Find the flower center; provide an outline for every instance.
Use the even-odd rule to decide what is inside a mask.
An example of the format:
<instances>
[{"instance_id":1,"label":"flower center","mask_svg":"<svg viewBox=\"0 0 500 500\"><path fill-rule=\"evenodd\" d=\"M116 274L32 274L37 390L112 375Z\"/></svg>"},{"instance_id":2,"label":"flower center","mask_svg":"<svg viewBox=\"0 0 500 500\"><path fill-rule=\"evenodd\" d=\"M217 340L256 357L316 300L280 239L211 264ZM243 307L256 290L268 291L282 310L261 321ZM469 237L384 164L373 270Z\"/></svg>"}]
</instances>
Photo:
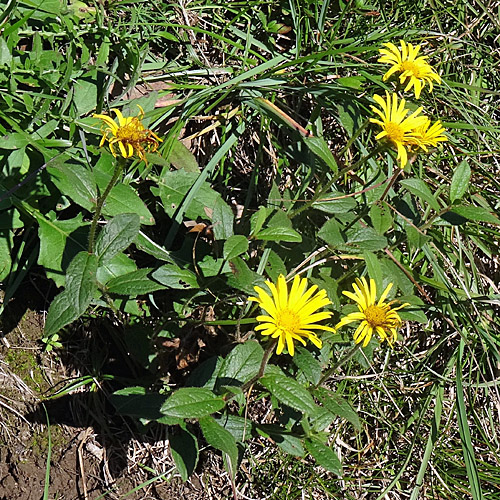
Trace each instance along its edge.
<instances>
[{"instance_id":1,"label":"flower center","mask_svg":"<svg viewBox=\"0 0 500 500\"><path fill-rule=\"evenodd\" d=\"M411 61L406 61L401 64L402 71L408 71L412 73L415 78L419 78L421 77L420 70L419 66L413 62Z\"/></svg>"},{"instance_id":2,"label":"flower center","mask_svg":"<svg viewBox=\"0 0 500 500\"><path fill-rule=\"evenodd\" d=\"M144 128L140 122L135 117L131 123L125 125L121 127L119 127L116 133L117 139L124 142L133 143L139 143L143 141L144 137Z\"/></svg>"},{"instance_id":3,"label":"flower center","mask_svg":"<svg viewBox=\"0 0 500 500\"><path fill-rule=\"evenodd\" d=\"M403 143L405 139L404 132L399 124L392 122L387 122L385 125L385 131L386 129L388 139L395 143Z\"/></svg>"},{"instance_id":4,"label":"flower center","mask_svg":"<svg viewBox=\"0 0 500 500\"><path fill-rule=\"evenodd\" d=\"M301 323L299 315L293 311L286 308L281 310L278 314L276 322L276 326L287 334L295 333L300 329Z\"/></svg>"},{"instance_id":5,"label":"flower center","mask_svg":"<svg viewBox=\"0 0 500 500\"><path fill-rule=\"evenodd\" d=\"M371 327L384 326L387 322L387 318L386 313L384 309L376 305L372 305L367 307L364 312L366 320L370 325Z\"/></svg>"}]
</instances>

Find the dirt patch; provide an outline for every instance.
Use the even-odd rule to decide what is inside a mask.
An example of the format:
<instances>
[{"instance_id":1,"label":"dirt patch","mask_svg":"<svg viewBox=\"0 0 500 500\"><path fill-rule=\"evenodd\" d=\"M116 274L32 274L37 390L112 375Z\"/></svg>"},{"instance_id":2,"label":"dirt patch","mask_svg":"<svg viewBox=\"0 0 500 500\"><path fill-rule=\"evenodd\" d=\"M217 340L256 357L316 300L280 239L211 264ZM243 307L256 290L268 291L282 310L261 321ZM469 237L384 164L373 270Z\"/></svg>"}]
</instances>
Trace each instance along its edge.
<instances>
[{"instance_id":1,"label":"dirt patch","mask_svg":"<svg viewBox=\"0 0 500 500\"><path fill-rule=\"evenodd\" d=\"M178 476L168 448L168 429L164 426L156 425L140 429L134 422L115 414L114 409L107 401L112 388L100 379L100 374L124 364L117 354L110 351L111 341L106 344L107 332L100 338L85 324L80 331L64 334L65 347L58 352L45 352L41 343L44 321L43 306L31 300L37 290L29 290L28 300L14 300L2 319L0 341L0 500L39 500L43 499L47 470L47 460L50 449L48 498L60 500L95 500L99 498L138 500L195 500L232 498L231 485L219 456L210 453L200 458L200 473L193 476L184 484ZM71 380L76 384L72 390L56 399L48 400L47 395L66 386ZM102 365L107 360L112 363Z\"/></svg>"}]
</instances>

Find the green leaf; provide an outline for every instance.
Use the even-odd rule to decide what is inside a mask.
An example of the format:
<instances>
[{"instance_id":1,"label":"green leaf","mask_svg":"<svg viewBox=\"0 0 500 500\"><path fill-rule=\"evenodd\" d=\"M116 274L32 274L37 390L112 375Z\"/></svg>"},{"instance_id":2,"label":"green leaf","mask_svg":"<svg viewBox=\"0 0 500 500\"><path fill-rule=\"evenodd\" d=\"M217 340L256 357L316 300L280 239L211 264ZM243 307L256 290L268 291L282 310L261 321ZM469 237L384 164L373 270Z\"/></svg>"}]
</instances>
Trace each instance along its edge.
<instances>
[{"instance_id":1,"label":"green leaf","mask_svg":"<svg viewBox=\"0 0 500 500\"><path fill-rule=\"evenodd\" d=\"M408 303L410 304L399 311L398 312L404 321L415 321L424 324L428 323L428 319L422 309L425 308L424 302L420 298L413 295L403 296L398 297L398 303L402 304L404 303Z\"/></svg>"},{"instance_id":2,"label":"green leaf","mask_svg":"<svg viewBox=\"0 0 500 500\"><path fill-rule=\"evenodd\" d=\"M196 276L193 272L179 268L179 267L173 264L165 264L152 273L152 277L159 282L169 288L178 289L186 289L199 288Z\"/></svg>"},{"instance_id":3,"label":"green leaf","mask_svg":"<svg viewBox=\"0 0 500 500\"><path fill-rule=\"evenodd\" d=\"M266 264L265 268L265 272L274 283L277 280L280 274L286 275L288 271L285 264L282 259L274 250L270 250Z\"/></svg>"},{"instance_id":4,"label":"green leaf","mask_svg":"<svg viewBox=\"0 0 500 500\"><path fill-rule=\"evenodd\" d=\"M236 346L223 361L218 374L216 382L216 389L225 386L240 386L249 380L258 373L264 354L263 349L257 341L252 340Z\"/></svg>"},{"instance_id":5,"label":"green leaf","mask_svg":"<svg viewBox=\"0 0 500 500\"><path fill-rule=\"evenodd\" d=\"M119 253L104 264L100 263L97 272L97 279L99 283L104 284L108 283L112 279L132 272L138 270L134 260L122 253Z\"/></svg>"},{"instance_id":6,"label":"green leaf","mask_svg":"<svg viewBox=\"0 0 500 500\"><path fill-rule=\"evenodd\" d=\"M69 265L66 276L66 289L54 299L49 308L46 320L45 331L46 336L56 333L65 326L80 317L85 312L97 290L96 274L98 261L95 255L84 252L79 252Z\"/></svg>"},{"instance_id":7,"label":"green leaf","mask_svg":"<svg viewBox=\"0 0 500 500\"><path fill-rule=\"evenodd\" d=\"M211 390L203 388L191 387L189 388L181 388L172 394L164 404L161 409L162 413L169 416L184 418L201 418L209 415L221 409L225 406L224 400L220 397L215 395Z\"/></svg>"},{"instance_id":8,"label":"green leaf","mask_svg":"<svg viewBox=\"0 0 500 500\"><path fill-rule=\"evenodd\" d=\"M357 412L352 407L345 399L335 393L323 388L320 388L316 390L315 394L325 407L334 414L349 421L358 431L361 430L361 426Z\"/></svg>"},{"instance_id":9,"label":"green leaf","mask_svg":"<svg viewBox=\"0 0 500 500\"><path fill-rule=\"evenodd\" d=\"M234 214L230 206L219 196L216 200L212 210L208 212L210 218L212 222L214 235L216 240L226 240L233 235Z\"/></svg>"},{"instance_id":10,"label":"green leaf","mask_svg":"<svg viewBox=\"0 0 500 500\"><path fill-rule=\"evenodd\" d=\"M187 481L189 477L194 471L198 462L199 453L197 440L191 433L179 427L176 432L169 435L169 443L172 456L183 481Z\"/></svg>"},{"instance_id":11,"label":"green leaf","mask_svg":"<svg viewBox=\"0 0 500 500\"><path fill-rule=\"evenodd\" d=\"M326 431L328 427L332 424L336 417L336 416L326 408L317 406L315 412L309 416L309 424L314 431L318 433L321 432Z\"/></svg>"},{"instance_id":12,"label":"green leaf","mask_svg":"<svg viewBox=\"0 0 500 500\"><path fill-rule=\"evenodd\" d=\"M60 0L23 0L22 3L28 5L36 10L38 10L59 16L61 13L61 8L62 4L61 4ZM43 17L46 18L46 16Z\"/></svg>"},{"instance_id":13,"label":"green leaf","mask_svg":"<svg viewBox=\"0 0 500 500\"><path fill-rule=\"evenodd\" d=\"M345 247L345 237L342 232L342 228L337 220L333 218L331 218L324 224L318 233L318 237L324 240L326 243L334 248L340 249Z\"/></svg>"},{"instance_id":14,"label":"green leaf","mask_svg":"<svg viewBox=\"0 0 500 500\"><path fill-rule=\"evenodd\" d=\"M230 263L232 273L227 276L228 285L244 292L249 295L255 295L254 286L257 285L262 286L265 280L262 276L251 270L245 262L239 257L235 257Z\"/></svg>"},{"instance_id":15,"label":"green leaf","mask_svg":"<svg viewBox=\"0 0 500 500\"><path fill-rule=\"evenodd\" d=\"M175 139L172 143L172 147L168 157L167 156L167 161L171 163L176 169L182 169L188 172L199 172L199 167L195 157L183 143L179 140Z\"/></svg>"},{"instance_id":16,"label":"green leaf","mask_svg":"<svg viewBox=\"0 0 500 500\"><path fill-rule=\"evenodd\" d=\"M425 182L420 179L414 178L412 179L401 180L400 184L404 187L411 193L419 198L426 203L433 209L436 211L440 211L440 206L438 202L434 196Z\"/></svg>"},{"instance_id":17,"label":"green leaf","mask_svg":"<svg viewBox=\"0 0 500 500\"><path fill-rule=\"evenodd\" d=\"M106 200L103 210L104 215L115 216L124 213L134 213L139 216L141 224L148 225L153 225L155 221L151 213L139 196L132 187L124 184L118 184L112 188L112 189ZM102 190L101 183L99 184Z\"/></svg>"},{"instance_id":18,"label":"green leaf","mask_svg":"<svg viewBox=\"0 0 500 500\"><path fill-rule=\"evenodd\" d=\"M372 227L361 227L357 226L347 231L347 237L346 250L355 252L364 251L373 251L380 250L386 247L388 243L385 237L379 234Z\"/></svg>"},{"instance_id":19,"label":"green leaf","mask_svg":"<svg viewBox=\"0 0 500 500\"><path fill-rule=\"evenodd\" d=\"M257 212L251 216L250 222L251 226L251 235L258 234L262 228L267 218L269 213L267 207L261 206Z\"/></svg>"},{"instance_id":20,"label":"green leaf","mask_svg":"<svg viewBox=\"0 0 500 500\"><path fill-rule=\"evenodd\" d=\"M353 99L342 99L337 102L338 118L341 124L348 134L349 137L353 137L355 132L360 128L363 118L359 105ZM360 86L360 77L356 77L352 78L348 77L337 80L337 83L350 87L354 84L356 86Z\"/></svg>"},{"instance_id":21,"label":"green leaf","mask_svg":"<svg viewBox=\"0 0 500 500\"><path fill-rule=\"evenodd\" d=\"M177 171L167 171L163 173L160 181L160 185L158 189L151 188L154 194L159 194L166 214L171 217L173 216L199 177L198 173L187 172L182 169ZM187 207L185 207L185 216L191 219L195 220L200 217L205 219L209 218L209 214L215 205L217 200L220 199L220 195L210 187L208 183L204 182L197 191Z\"/></svg>"},{"instance_id":22,"label":"green leaf","mask_svg":"<svg viewBox=\"0 0 500 500\"><path fill-rule=\"evenodd\" d=\"M332 171L335 175L338 171L338 166L335 158L331 151L326 142L322 137L314 136L313 137L309 136L310 137L304 137L302 138L305 144L312 153L323 161Z\"/></svg>"},{"instance_id":23,"label":"green leaf","mask_svg":"<svg viewBox=\"0 0 500 500\"><path fill-rule=\"evenodd\" d=\"M321 365L317 359L313 355L310 351L306 349L299 345L293 358L293 361L300 370L307 380L309 382L313 384L317 384L321 377Z\"/></svg>"},{"instance_id":24,"label":"green leaf","mask_svg":"<svg viewBox=\"0 0 500 500\"><path fill-rule=\"evenodd\" d=\"M170 252L154 241L148 236L142 232L140 232L136 239L135 243L138 248L144 252L154 257L159 260L172 263L174 262Z\"/></svg>"},{"instance_id":25,"label":"green leaf","mask_svg":"<svg viewBox=\"0 0 500 500\"><path fill-rule=\"evenodd\" d=\"M95 244L95 252L101 264L110 260L120 252L128 248L138 235L140 230L140 220L138 215L134 213L124 213L116 216L101 230Z\"/></svg>"},{"instance_id":26,"label":"green leaf","mask_svg":"<svg viewBox=\"0 0 500 500\"><path fill-rule=\"evenodd\" d=\"M117 391L110 396L110 401L116 409L119 414L139 418L150 420L156 420L163 417L160 408L169 397L163 394L155 393L146 394L144 387L130 387L122 390Z\"/></svg>"},{"instance_id":27,"label":"green leaf","mask_svg":"<svg viewBox=\"0 0 500 500\"><path fill-rule=\"evenodd\" d=\"M261 231L253 237L258 240L271 241L280 242L278 241L293 242L301 242L302 238L300 234L292 228L284 227L271 227Z\"/></svg>"},{"instance_id":28,"label":"green leaf","mask_svg":"<svg viewBox=\"0 0 500 500\"><path fill-rule=\"evenodd\" d=\"M474 206L469 206L459 205L453 207L451 211L453 213L455 213L466 219L477 222L485 222L495 224L500 224L500 220L492 213L488 210L482 207Z\"/></svg>"},{"instance_id":29,"label":"green leaf","mask_svg":"<svg viewBox=\"0 0 500 500\"><path fill-rule=\"evenodd\" d=\"M3 281L9 274L11 270L12 260L11 253L12 255L13 241L13 233L8 230L0 230L0 280Z\"/></svg>"},{"instance_id":30,"label":"green leaf","mask_svg":"<svg viewBox=\"0 0 500 500\"><path fill-rule=\"evenodd\" d=\"M375 280L376 286L378 290L381 290L383 286L383 275L379 260L375 254L368 251L363 253L363 255L369 276Z\"/></svg>"},{"instance_id":31,"label":"green leaf","mask_svg":"<svg viewBox=\"0 0 500 500\"><path fill-rule=\"evenodd\" d=\"M330 448L315 440L309 439L305 439L304 443L307 451L311 454L318 464L327 470L339 476L342 474L342 465L336 453Z\"/></svg>"},{"instance_id":32,"label":"green leaf","mask_svg":"<svg viewBox=\"0 0 500 500\"><path fill-rule=\"evenodd\" d=\"M40 241L40 249L38 259L38 264L44 267L48 277L52 278L58 287L63 286L66 281L62 266L63 262L63 257L72 257L80 251L85 250L85 245L73 234L78 228L89 225L84 223L81 214L72 219L64 220L50 220L39 213L35 211L35 216L39 224L38 233Z\"/></svg>"},{"instance_id":33,"label":"green leaf","mask_svg":"<svg viewBox=\"0 0 500 500\"><path fill-rule=\"evenodd\" d=\"M108 293L112 294L127 295L131 297L151 293L166 288L164 285L152 280L148 276L152 270L151 268L144 268L120 276L109 281L107 285L107 289Z\"/></svg>"},{"instance_id":34,"label":"green leaf","mask_svg":"<svg viewBox=\"0 0 500 500\"><path fill-rule=\"evenodd\" d=\"M233 415L227 414L229 415L216 416L215 419L219 424L232 434L235 440L240 442L244 442L252 437L253 429L253 423L250 419Z\"/></svg>"},{"instance_id":35,"label":"green leaf","mask_svg":"<svg viewBox=\"0 0 500 500\"><path fill-rule=\"evenodd\" d=\"M249 247L249 243L247 237L240 235L233 235L226 240L224 244L223 253L224 259L229 260L239 256L247 251Z\"/></svg>"},{"instance_id":36,"label":"green leaf","mask_svg":"<svg viewBox=\"0 0 500 500\"><path fill-rule=\"evenodd\" d=\"M95 110L97 102L97 86L95 82L80 77L75 82L73 88L73 102L75 105L77 113L80 116Z\"/></svg>"},{"instance_id":37,"label":"green leaf","mask_svg":"<svg viewBox=\"0 0 500 500\"><path fill-rule=\"evenodd\" d=\"M333 214L344 213L348 212L356 207L356 201L351 197L347 197L345 193L335 191L323 194L322 198L314 202L312 206L316 209L329 214Z\"/></svg>"},{"instance_id":38,"label":"green leaf","mask_svg":"<svg viewBox=\"0 0 500 500\"><path fill-rule=\"evenodd\" d=\"M311 395L306 389L295 380L284 375L276 374L268 374L261 378L259 382L270 391L273 396L281 402L299 411L306 413L311 413L315 411L315 404Z\"/></svg>"},{"instance_id":39,"label":"green leaf","mask_svg":"<svg viewBox=\"0 0 500 500\"><path fill-rule=\"evenodd\" d=\"M12 61L12 55L10 50L4 37L0 37L0 67L3 66L10 66L10 65Z\"/></svg>"},{"instance_id":40,"label":"green leaf","mask_svg":"<svg viewBox=\"0 0 500 500\"><path fill-rule=\"evenodd\" d=\"M393 220L391 212L388 207L384 204L374 203L370 209L370 218L373 226L376 231L381 235L382 235L392 226Z\"/></svg>"},{"instance_id":41,"label":"green leaf","mask_svg":"<svg viewBox=\"0 0 500 500\"><path fill-rule=\"evenodd\" d=\"M426 242L430 240L430 237L426 235L419 230L415 227L411 225L408 225L404 228L408 238L408 243L415 248L421 248Z\"/></svg>"},{"instance_id":42,"label":"green leaf","mask_svg":"<svg viewBox=\"0 0 500 500\"><path fill-rule=\"evenodd\" d=\"M305 454L301 439L292 435L277 425L269 424L261 424L256 427L258 433L266 438L270 439L280 447L284 452L296 457L303 457Z\"/></svg>"},{"instance_id":43,"label":"green leaf","mask_svg":"<svg viewBox=\"0 0 500 500\"><path fill-rule=\"evenodd\" d=\"M16 132L4 135L1 139L0 144L0 149L13 150L21 149L25 147L30 144L30 139L27 134L23 134Z\"/></svg>"},{"instance_id":44,"label":"green leaf","mask_svg":"<svg viewBox=\"0 0 500 500\"><path fill-rule=\"evenodd\" d=\"M411 295L414 290L414 285L405 272L391 259L386 258L382 258L379 260L382 270L382 275L386 277L385 279L387 280L386 285L390 282L392 282L402 291L403 295ZM395 290L393 287L393 293Z\"/></svg>"},{"instance_id":45,"label":"green leaf","mask_svg":"<svg viewBox=\"0 0 500 500\"><path fill-rule=\"evenodd\" d=\"M454 172L450 188L450 200L452 203L462 198L468 188L471 175L471 170L469 165L467 159L464 159L458 166Z\"/></svg>"},{"instance_id":46,"label":"green leaf","mask_svg":"<svg viewBox=\"0 0 500 500\"><path fill-rule=\"evenodd\" d=\"M200 419L199 423L204 436L208 444L221 451L227 454L229 458L230 472L233 478L235 476L238 459L238 450L235 439L231 433L216 422L212 416L207 416Z\"/></svg>"},{"instance_id":47,"label":"green leaf","mask_svg":"<svg viewBox=\"0 0 500 500\"><path fill-rule=\"evenodd\" d=\"M97 190L95 181L92 172L80 164L66 163L62 162L55 165L53 163L45 169L50 174L52 182L56 185L60 192L87 210L92 211L95 206L97 195Z\"/></svg>"}]
</instances>

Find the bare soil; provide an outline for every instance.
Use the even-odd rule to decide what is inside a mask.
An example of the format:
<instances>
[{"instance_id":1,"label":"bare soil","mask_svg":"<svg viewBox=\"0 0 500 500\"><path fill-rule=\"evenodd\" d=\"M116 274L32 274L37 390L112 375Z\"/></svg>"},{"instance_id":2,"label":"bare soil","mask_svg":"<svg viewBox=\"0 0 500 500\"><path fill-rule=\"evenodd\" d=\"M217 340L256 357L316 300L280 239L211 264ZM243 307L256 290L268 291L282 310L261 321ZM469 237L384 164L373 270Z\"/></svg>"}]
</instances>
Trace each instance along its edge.
<instances>
[{"instance_id":1,"label":"bare soil","mask_svg":"<svg viewBox=\"0 0 500 500\"><path fill-rule=\"evenodd\" d=\"M205 457L204 471L194 475L184 484L176 473L168 448L167 427L157 426L139 430L135 423L116 415L107 401L107 388L97 377L92 381L92 372L106 373L114 367L102 365L109 352L97 360L88 336L75 333L70 355L67 348L58 352L46 352L41 341L43 331L44 317L38 292L27 285L25 299L12 299L2 320L0 335L0 500L41 500L44 496L44 488L48 485L48 499L67 500L96 500L101 498L137 500L191 500L221 498L232 498L230 483L217 456ZM47 399L48 395L63 387L71 377L89 382L56 399Z\"/></svg>"}]
</instances>

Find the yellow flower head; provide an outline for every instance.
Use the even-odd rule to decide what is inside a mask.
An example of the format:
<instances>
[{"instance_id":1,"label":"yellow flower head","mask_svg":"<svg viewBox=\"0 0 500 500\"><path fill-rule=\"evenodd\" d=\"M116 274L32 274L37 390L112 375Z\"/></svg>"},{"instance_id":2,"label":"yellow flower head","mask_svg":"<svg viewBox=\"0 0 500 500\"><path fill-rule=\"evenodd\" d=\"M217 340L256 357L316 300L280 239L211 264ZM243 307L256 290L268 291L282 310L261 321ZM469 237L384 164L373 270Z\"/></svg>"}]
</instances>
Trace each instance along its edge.
<instances>
[{"instance_id":1,"label":"yellow flower head","mask_svg":"<svg viewBox=\"0 0 500 500\"><path fill-rule=\"evenodd\" d=\"M344 317L335 327L337 329L343 326L356 321L361 321L354 334L354 339L355 343L359 343L363 341L364 348L370 341L374 331L379 335L380 342L387 341L391 347L397 339L397 330L402 325L402 320L396 311L410 304L405 303L395 308L390 307L396 301L384 302L393 284L388 284L377 303L376 298L376 285L374 280L370 278L370 285L363 276L353 284L354 293L346 291L342 293L356 302L359 310L358 312L351 313Z\"/></svg>"},{"instance_id":2,"label":"yellow flower head","mask_svg":"<svg viewBox=\"0 0 500 500\"><path fill-rule=\"evenodd\" d=\"M428 56L423 56L417 57L420 49L420 45L413 47L411 43L406 44L402 39L400 42L401 49L392 43L388 43L382 44L388 48L379 49L381 56L377 61L393 65L383 76L384 81L396 72L400 72L399 78L401 84L408 82L404 90L407 91L414 87L415 96L418 100L422 89L427 83L431 92L433 88L433 80L440 84L441 78L426 60Z\"/></svg>"},{"instance_id":3,"label":"yellow flower head","mask_svg":"<svg viewBox=\"0 0 500 500\"><path fill-rule=\"evenodd\" d=\"M116 157L114 146L117 145L120 153L123 158L129 158L135 154L141 159L147 163L147 160L145 155L146 151L156 151L161 140L155 133L150 130L145 128L141 121L145 115L142 107L138 106L140 111L138 116L132 117L123 117L122 113L117 109L112 109L116 116L118 123L109 116L101 114L94 114L93 117L102 120L103 124L101 129L103 136L100 143L101 148L106 141L108 141L111 153Z\"/></svg>"},{"instance_id":4,"label":"yellow flower head","mask_svg":"<svg viewBox=\"0 0 500 500\"><path fill-rule=\"evenodd\" d=\"M444 142L448 140L444 134L445 130L440 120L431 125L431 120L427 118L425 122L414 130L412 141L414 141L414 144L422 149L426 152L428 151L427 147L430 146L436 147L438 142Z\"/></svg>"},{"instance_id":5,"label":"yellow flower head","mask_svg":"<svg viewBox=\"0 0 500 500\"><path fill-rule=\"evenodd\" d=\"M401 169L407 164L407 147L415 142L413 135L415 130L426 122L427 118L424 116L418 116L422 110L422 106L407 117L409 109L405 108L406 101L403 98L398 105L398 96L393 92L392 96L386 91L386 99L376 94L373 98L381 109L371 105L372 111L380 116L380 119L370 118L370 121L381 126L382 130L375 138L378 140L385 138L391 142L396 147L398 154L397 158L400 162Z\"/></svg>"},{"instance_id":6,"label":"yellow flower head","mask_svg":"<svg viewBox=\"0 0 500 500\"><path fill-rule=\"evenodd\" d=\"M333 315L329 312L316 312L321 308L331 303L328 298L325 290L316 291L318 287L314 285L307 290L307 280L296 275L289 292L284 275L279 275L276 285L269 281L265 282L270 290L272 295L258 286L254 287L259 297L250 297L249 300L257 302L269 315L258 316L257 320L261 323L254 329L261 330L262 335L268 335L278 339L276 353L281 354L286 344L289 355L294 356L294 341L296 340L306 345L305 339L309 339L316 347L321 348L323 342L310 330L324 330L334 332L333 328L317 323L329 318Z\"/></svg>"}]
</instances>

